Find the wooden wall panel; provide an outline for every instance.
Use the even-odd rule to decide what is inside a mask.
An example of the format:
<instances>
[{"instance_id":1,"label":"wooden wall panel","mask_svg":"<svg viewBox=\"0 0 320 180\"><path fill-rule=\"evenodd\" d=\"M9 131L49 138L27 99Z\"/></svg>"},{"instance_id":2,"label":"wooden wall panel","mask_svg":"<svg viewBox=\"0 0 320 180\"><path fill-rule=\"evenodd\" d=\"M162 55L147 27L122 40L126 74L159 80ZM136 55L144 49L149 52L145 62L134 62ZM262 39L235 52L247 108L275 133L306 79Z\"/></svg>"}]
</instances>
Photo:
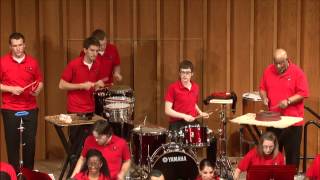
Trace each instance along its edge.
<instances>
[{"instance_id":1,"label":"wooden wall panel","mask_svg":"<svg viewBox=\"0 0 320 180\"><path fill-rule=\"evenodd\" d=\"M191 59L195 66L195 73L194 80L200 85L201 91L198 105L205 110L215 110L214 116L205 121L216 133L220 123L217 111L220 107L216 105L203 106L201 101L212 92L233 90L237 93L239 98L236 116L242 113L241 99L242 93L258 89L260 78L265 67L272 62L272 53L275 47L284 47L291 58L306 71L310 86L310 98L306 99L306 104L318 112L320 111L319 103L320 41L319 33L320 25L320 2L316 0L265 0L261 1L253 0L106 0L0 0L0 51L3 56L8 50L7 38L11 32L17 30L25 34L27 41L27 52L38 58L45 75L45 88L39 99L40 112L37 151L37 159L42 159L46 157L61 157L64 153L56 133L51 124L45 124L43 120L44 115L58 114L66 111L66 101L65 92L59 90L57 86L62 72L68 61L78 56L82 48L82 42L95 28L101 28L107 32L108 39L118 47L120 53L122 74L124 78L122 84L131 86L135 90L136 98L136 123L140 123L146 114L149 121L167 127L168 119L164 114L164 96L167 86L178 78L178 66L180 61L185 58ZM228 124L229 140L229 154L237 155L238 126ZM310 132L309 147L309 155L317 154L320 148L320 137L319 130L312 128ZM6 158L4 147L2 142L0 160ZM306 119L315 118L306 112ZM5 140L1 133L1 142Z\"/></svg>"},{"instance_id":2,"label":"wooden wall panel","mask_svg":"<svg viewBox=\"0 0 320 180\"><path fill-rule=\"evenodd\" d=\"M61 1L45 0L47 1L41 1L40 6L42 9L42 13L43 21L40 23L43 28L43 48L45 80L45 84L44 89L46 95L45 104L45 114L57 114L66 112L66 93L58 89L58 85L59 83L61 74L68 60L64 58L63 29L62 31L63 26L62 19L63 14L61 9L62 3ZM62 148L62 145L54 128L52 124L48 123L46 125L46 154L48 158L58 157L62 158L65 152Z\"/></svg>"},{"instance_id":3,"label":"wooden wall panel","mask_svg":"<svg viewBox=\"0 0 320 180\"><path fill-rule=\"evenodd\" d=\"M258 89L260 80L262 73L266 66L272 63L272 56L274 47L273 46L273 35L274 22L273 15L274 11L273 0L267 0L263 1L255 1L255 18L254 27L255 31L254 42L255 46L254 51L254 74L253 72L254 86L253 84L254 89Z\"/></svg>"},{"instance_id":4,"label":"wooden wall panel","mask_svg":"<svg viewBox=\"0 0 320 180\"><path fill-rule=\"evenodd\" d=\"M204 87L208 93L226 91L227 85L227 75L226 71L227 67L227 33L227 1L208 1L208 33L207 46L208 50L207 55L206 69L205 72L208 72L204 75L208 83L207 84L208 87ZM208 126L216 133L219 126L218 113L217 115L217 111L208 121ZM209 105L207 108L211 110L215 110L220 107L213 105ZM208 95L204 95L205 97Z\"/></svg>"},{"instance_id":5,"label":"wooden wall panel","mask_svg":"<svg viewBox=\"0 0 320 180\"><path fill-rule=\"evenodd\" d=\"M89 16L90 14L89 21L91 22L87 22L85 26L89 26L90 32L88 32L85 34L90 35L91 32L97 28L99 28L105 30L106 33L109 34L109 27L110 9L110 1L104 0L90 0L89 7L90 5L90 11Z\"/></svg>"},{"instance_id":6,"label":"wooden wall panel","mask_svg":"<svg viewBox=\"0 0 320 180\"><path fill-rule=\"evenodd\" d=\"M320 45L319 41L320 37L319 33L320 31L320 26L319 22L320 16L319 10L320 6L320 2L312 0L310 1L302 1L302 16L301 20L302 24L301 44L302 42L301 51L301 65L304 69L308 78L309 83L310 95L306 102L306 105L313 108L317 112L319 112L319 95L320 81L320 65L319 61L320 57L319 48L320 50ZM308 135L308 153L312 155L319 153L319 131L313 127L310 127ZM306 112L306 117L312 119L316 118L307 113ZM317 39L317 41L314 40Z\"/></svg>"}]
</instances>

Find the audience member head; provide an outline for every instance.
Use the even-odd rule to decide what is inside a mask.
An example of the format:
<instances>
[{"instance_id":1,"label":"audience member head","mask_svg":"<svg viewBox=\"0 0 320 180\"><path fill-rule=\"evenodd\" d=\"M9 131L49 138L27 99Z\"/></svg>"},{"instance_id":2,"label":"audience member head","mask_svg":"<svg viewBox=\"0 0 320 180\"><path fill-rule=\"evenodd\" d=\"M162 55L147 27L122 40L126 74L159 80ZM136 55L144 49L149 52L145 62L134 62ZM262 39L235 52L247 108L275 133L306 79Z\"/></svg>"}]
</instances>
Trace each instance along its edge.
<instances>
[{"instance_id":1,"label":"audience member head","mask_svg":"<svg viewBox=\"0 0 320 180\"><path fill-rule=\"evenodd\" d=\"M150 173L149 174L149 178L147 179L152 180L165 180L164 176L161 171L156 169L152 169Z\"/></svg>"},{"instance_id":2,"label":"audience member head","mask_svg":"<svg viewBox=\"0 0 320 180\"><path fill-rule=\"evenodd\" d=\"M214 166L208 159L204 159L200 162L199 167L199 175L201 176L202 180L213 180L214 176Z\"/></svg>"},{"instance_id":3,"label":"audience member head","mask_svg":"<svg viewBox=\"0 0 320 180\"><path fill-rule=\"evenodd\" d=\"M95 149L89 149L86 156L86 161L83 166L81 170L81 172L87 172L88 170L89 175L92 174L98 174L102 173L104 176L109 177L109 170L106 161L100 151L99 151Z\"/></svg>"},{"instance_id":4,"label":"audience member head","mask_svg":"<svg viewBox=\"0 0 320 180\"><path fill-rule=\"evenodd\" d=\"M276 157L279 152L279 147L277 138L273 132L266 132L260 137L259 142L257 149L258 149L258 153L260 156L264 156L273 155L271 156Z\"/></svg>"}]
</instances>

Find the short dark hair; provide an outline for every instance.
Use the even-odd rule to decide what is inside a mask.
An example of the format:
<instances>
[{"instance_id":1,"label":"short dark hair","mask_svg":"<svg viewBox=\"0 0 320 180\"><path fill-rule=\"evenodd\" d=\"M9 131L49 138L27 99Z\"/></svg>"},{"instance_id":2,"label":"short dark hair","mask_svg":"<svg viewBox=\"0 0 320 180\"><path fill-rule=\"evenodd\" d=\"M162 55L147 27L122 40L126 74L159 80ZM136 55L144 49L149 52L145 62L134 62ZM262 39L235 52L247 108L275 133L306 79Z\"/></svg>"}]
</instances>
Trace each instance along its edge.
<instances>
[{"instance_id":1,"label":"short dark hair","mask_svg":"<svg viewBox=\"0 0 320 180\"><path fill-rule=\"evenodd\" d=\"M23 34L18 32L12 32L14 33L10 34L9 39L9 43L11 46L11 40L13 39L17 40L22 39L23 41L24 42L25 42L25 38Z\"/></svg>"},{"instance_id":2,"label":"short dark hair","mask_svg":"<svg viewBox=\"0 0 320 180\"><path fill-rule=\"evenodd\" d=\"M148 180L149 179L150 180L152 176L153 177L159 177L164 174L159 170L157 169L152 169L149 174Z\"/></svg>"},{"instance_id":3,"label":"short dark hair","mask_svg":"<svg viewBox=\"0 0 320 180\"><path fill-rule=\"evenodd\" d=\"M203 161L202 159L199 165L199 168L201 172L205 167L212 167L214 170L214 165L211 161L207 159L203 159Z\"/></svg>"},{"instance_id":4,"label":"short dark hair","mask_svg":"<svg viewBox=\"0 0 320 180\"><path fill-rule=\"evenodd\" d=\"M83 43L83 48L87 49L92 45L100 47L100 44L98 40L94 37L90 37L86 39L85 39Z\"/></svg>"},{"instance_id":5,"label":"short dark hair","mask_svg":"<svg viewBox=\"0 0 320 180\"><path fill-rule=\"evenodd\" d=\"M4 171L0 171L0 180L11 180L11 179L10 175L6 172Z\"/></svg>"},{"instance_id":6,"label":"short dark hair","mask_svg":"<svg viewBox=\"0 0 320 180\"><path fill-rule=\"evenodd\" d=\"M91 36L94 37L99 40L103 40L106 36L106 34L103 30L99 29L96 29L96 30L92 32Z\"/></svg>"},{"instance_id":7,"label":"short dark hair","mask_svg":"<svg viewBox=\"0 0 320 180\"><path fill-rule=\"evenodd\" d=\"M105 135L109 136L112 135L112 128L110 124L109 125L108 121L104 120L99 120L95 122L93 126L93 131L97 132L100 135Z\"/></svg>"},{"instance_id":8,"label":"short dark hair","mask_svg":"<svg viewBox=\"0 0 320 180\"><path fill-rule=\"evenodd\" d=\"M191 72L193 72L194 67L191 61L186 59L187 60L183 60L180 64L179 67L179 71L182 69L191 69Z\"/></svg>"}]
</instances>

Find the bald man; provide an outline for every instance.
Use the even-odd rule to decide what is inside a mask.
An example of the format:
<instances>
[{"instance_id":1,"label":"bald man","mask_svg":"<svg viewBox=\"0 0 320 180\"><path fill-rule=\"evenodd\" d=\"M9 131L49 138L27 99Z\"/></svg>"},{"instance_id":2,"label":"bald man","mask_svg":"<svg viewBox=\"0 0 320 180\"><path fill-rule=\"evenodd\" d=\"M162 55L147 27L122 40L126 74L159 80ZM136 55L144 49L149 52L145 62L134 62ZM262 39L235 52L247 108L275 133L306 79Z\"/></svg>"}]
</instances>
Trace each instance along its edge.
<instances>
[{"instance_id":1,"label":"bald man","mask_svg":"<svg viewBox=\"0 0 320 180\"><path fill-rule=\"evenodd\" d=\"M288 57L287 52L283 49L276 49L273 56L273 63L266 68L261 79L260 86L260 94L264 104L268 107L270 111L279 112L283 116L304 117L304 98L308 98L309 94L308 85L306 77L304 73L297 65L293 64L291 59ZM268 128L267 130L275 133L279 140L279 149L282 150L284 146L286 160L286 164L293 164L299 167L300 147L302 132L303 120L300 121L287 128L282 129L274 128Z\"/></svg>"}]
</instances>

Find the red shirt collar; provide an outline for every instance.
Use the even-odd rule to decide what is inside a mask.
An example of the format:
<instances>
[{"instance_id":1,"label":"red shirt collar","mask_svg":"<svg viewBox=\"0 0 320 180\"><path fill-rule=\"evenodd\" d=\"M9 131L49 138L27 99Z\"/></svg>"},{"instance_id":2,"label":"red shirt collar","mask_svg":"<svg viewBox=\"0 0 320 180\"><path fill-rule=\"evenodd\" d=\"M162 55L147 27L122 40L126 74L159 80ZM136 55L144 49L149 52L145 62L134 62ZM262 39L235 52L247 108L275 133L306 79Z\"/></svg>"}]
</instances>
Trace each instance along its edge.
<instances>
[{"instance_id":1,"label":"red shirt collar","mask_svg":"<svg viewBox=\"0 0 320 180\"><path fill-rule=\"evenodd\" d=\"M182 80L177 81L179 82L178 85L179 88L181 89L185 89L189 90L189 89L184 86L183 85L181 81ZM194 82L193 81L189 81L191 82L191 89L190 90L193 89L194 85Z\"/></svg>"},{"instance_id":2,"label":"red shirt collar","mask_svg":"<svg viewBox=\"0 0 320 180\"><path fill-rule=\"evenodd\" d=\"M13 62L18 63L16 60L14 60L12 53L12 51L10 51L10 57ZM27 54L25 53L23 54L25 55L22 61L20 62L23 63L26 61Z\"/></svg>"}]
</instances>

